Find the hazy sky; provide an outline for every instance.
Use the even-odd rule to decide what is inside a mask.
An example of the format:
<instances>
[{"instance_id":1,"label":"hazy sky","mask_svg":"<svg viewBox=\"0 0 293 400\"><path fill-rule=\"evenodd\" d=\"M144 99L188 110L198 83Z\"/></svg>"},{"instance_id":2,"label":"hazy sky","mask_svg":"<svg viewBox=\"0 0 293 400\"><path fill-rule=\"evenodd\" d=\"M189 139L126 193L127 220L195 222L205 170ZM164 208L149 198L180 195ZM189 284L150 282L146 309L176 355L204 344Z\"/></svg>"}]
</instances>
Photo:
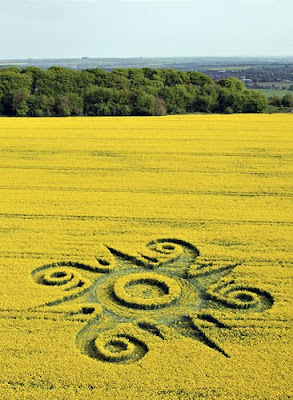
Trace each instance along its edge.
<instances>
[{"instance_id":1,"label":"hazy sky","mask_svg":"<svg viewBox=\"0 0 293 400\"><path fill-rule=\"evenodd\" d=\"M0 0L0 58L23 58L104 57L175 56L227 56L248 55L255 56L278 55L293 55L293 0Z\"/></svg>"}]
</instances>

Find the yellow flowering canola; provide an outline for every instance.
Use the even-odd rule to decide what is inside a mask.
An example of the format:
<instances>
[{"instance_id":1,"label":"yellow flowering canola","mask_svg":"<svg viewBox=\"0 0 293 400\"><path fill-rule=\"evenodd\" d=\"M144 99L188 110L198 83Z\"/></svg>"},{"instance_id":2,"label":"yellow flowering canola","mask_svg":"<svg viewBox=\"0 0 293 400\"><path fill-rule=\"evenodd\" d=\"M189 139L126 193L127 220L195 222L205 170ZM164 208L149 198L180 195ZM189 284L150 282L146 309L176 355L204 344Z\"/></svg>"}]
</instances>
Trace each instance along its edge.
<instances>
[{"instance_id":1,"label":"yellow flowering canola","mask_svg":"<svg viewBox=\"0 0 293 400\"><path fill-rule=\"evenodd\" d=\"M293 397L292 354L292 266L289 261L292 251L292 149L293 115L212 115L124 118L0 119L0 194L0 228L1 232L0 263L0 399L289 399Z\"/></svg>"}]
</instances>

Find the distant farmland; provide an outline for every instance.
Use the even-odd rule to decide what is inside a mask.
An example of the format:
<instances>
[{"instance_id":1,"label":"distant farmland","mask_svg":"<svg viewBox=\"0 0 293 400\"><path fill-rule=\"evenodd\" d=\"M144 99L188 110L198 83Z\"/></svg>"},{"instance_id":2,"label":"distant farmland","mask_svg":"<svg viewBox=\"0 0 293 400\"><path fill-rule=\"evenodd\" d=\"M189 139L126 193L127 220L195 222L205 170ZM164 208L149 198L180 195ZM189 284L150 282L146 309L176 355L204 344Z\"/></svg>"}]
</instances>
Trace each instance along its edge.
<instances>
[{"instance_id":1,"label":"distant farmland","mask_svg":"<svg viewBox=\"0 0 293 400\"><path fill-rule=\"evenodd\" d=\"M292 94L292 91L287 90L283 89L254 89L260 92L265 95L265 96L269 98L270 97L276 96L283 97L285 94L290 93Z\"/></svg>"}]
</instances>

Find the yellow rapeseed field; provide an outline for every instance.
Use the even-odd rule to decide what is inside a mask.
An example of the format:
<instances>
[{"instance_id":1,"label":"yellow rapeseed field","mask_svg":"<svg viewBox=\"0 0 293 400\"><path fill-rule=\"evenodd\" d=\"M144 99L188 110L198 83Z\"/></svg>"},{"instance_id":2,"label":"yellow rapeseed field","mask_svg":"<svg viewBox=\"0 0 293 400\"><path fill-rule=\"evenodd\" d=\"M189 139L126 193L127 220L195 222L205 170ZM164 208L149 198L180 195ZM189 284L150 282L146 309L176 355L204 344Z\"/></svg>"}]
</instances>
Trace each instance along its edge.
<instances>
[{"instance_id":1,"label":"yellow rapeseed field","mask_svg":"<svg viewBox=\"0 0 293 400\"><path fill-rule=\"evenodd\" d=\"M205 115L129 118L0 119L1 160L0 213L1 246L0 251L0 399L226 399L293 399L292 352L292 250L292 149L293 115Z\"/></svg>"}]
</instances>

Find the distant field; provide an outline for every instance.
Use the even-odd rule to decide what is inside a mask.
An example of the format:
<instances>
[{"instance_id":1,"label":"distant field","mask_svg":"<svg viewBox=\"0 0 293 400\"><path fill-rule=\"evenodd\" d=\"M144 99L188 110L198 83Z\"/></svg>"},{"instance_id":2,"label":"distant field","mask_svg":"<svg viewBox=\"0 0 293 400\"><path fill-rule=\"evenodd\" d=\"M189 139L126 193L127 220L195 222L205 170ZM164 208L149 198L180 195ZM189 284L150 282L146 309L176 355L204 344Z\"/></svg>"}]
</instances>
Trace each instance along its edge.
<instances>
[{"instance_id":1,"label":"distant field","mask_svg":"<svg viewBox=\"0 0 293 400\"><path fill-rule=\"evenodd\" d=\"M278 90L277 88L280 87L285 88L281 90L290 90L288 89L292 86L292 82L282 81L269 81L265 82L258 82L258 86L262 87L262 88L266 89L266 87L270 87L275 88L277 89L272 89L274 90Z\"/></svg>"},{"instance_id":2,"label":"distant field","mask_svg":"<svg viewBox=\"0 0 293 400\"><path fill-rule=\"evenodd\" d=\"M120 118L0 118L1 151L0 212L0 274L2 279L0 305L1 399L208 399L288 399L293 397L291 363L292 285L292 154L293 115L271 115L187 116Z\"/></svg>"},{"instance_id":3,"label":"distant field","mask_svg":"<svg viewBox=\"0 0 293 400\"><path fill-rule=\"evenodd\" d=\"M223 71L221 70L230 71L238 71L251 69L251 66L244 66L246 65L240 66L222 66L224 65L217 67L213 67L209 69L212 71Z\"/></svg>"},{"instance_id":4,"label":"distant field","mask_svg":"<svg viewBox=\"0 0 293 400\"><path fill-rule=\"evenodd\" d=\"M285 94L290 93L292 94L293 92L288 90L274 89L254 89L252 90L256 90L262 93L267 97L269 98L270 97L276 96L283 97Z\"/></svg>"},{"instance_id":5,"label":"distant field","mask_svg":"<svg viewBox=\"0 0 293 400\"><path fill-rule=\"evenodd\" d=\"M8 62L1 62L0 60L0 66L9 66L7 67L16 66L24 66L27 65L23 62L13 62L13 64L12 64Z\"/></svg>"}]
</instances>

